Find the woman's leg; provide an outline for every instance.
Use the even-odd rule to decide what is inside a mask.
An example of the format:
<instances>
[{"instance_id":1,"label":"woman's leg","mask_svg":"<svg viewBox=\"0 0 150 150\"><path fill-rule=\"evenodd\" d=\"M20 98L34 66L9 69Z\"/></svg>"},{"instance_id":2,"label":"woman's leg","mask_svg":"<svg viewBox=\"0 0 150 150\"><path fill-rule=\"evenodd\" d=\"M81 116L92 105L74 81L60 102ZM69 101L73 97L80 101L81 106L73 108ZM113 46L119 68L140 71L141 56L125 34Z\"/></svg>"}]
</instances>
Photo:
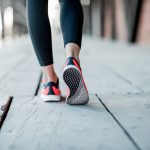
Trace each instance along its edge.
<instances>
[{"instance_id":1,"label":"woman's leg","mask_svg":"<svg viewBox=\"0 0 150 150\"><path fill-rule=\"evenodd\" d=\"M60 16L60 20L62 32L63 33L64 45L66 52L66 56L68 57L72 56L76 58L79 62L79 54L81 46L82 37L83 19L84 18L83 13L82 7L80 1L81 0L59 0L60 5L61 9Z\"/></svg>"},{"instance_id":2,"label":"woman's leg","mask_svg":"<svg viewBox=\"0 0 150 150\"><path fill-rule=\"evenodd\" d=\"M35 52L42 70L45 78L44 77L44 82L51 81L52 81L56 82L57 78L56 74L53 67L53 57L52 48L51 33L51 29L48 16L48 0L27 0L27 9L28 23L28 27L31 38L34 48Z\"/></svg>"},{"instance_id":3,"label":"woman's leg","mask_svg":"<svg viewBox=\"0 0 150 150\"><path fill-rule=\"evenodd\" d=\"M67 93L66 102L69 104L87 104L89 100L88 92L83 78L82 71L82 70L79 63L79 54L81 46L82 35L83 19L83 12L80 0L59 0L61 8L60 20L61 24L62 31L64 40L64 45L66 52L67 59L64 67L63 74L63 78L68 88Z\"/></svg>"}]
</instances>

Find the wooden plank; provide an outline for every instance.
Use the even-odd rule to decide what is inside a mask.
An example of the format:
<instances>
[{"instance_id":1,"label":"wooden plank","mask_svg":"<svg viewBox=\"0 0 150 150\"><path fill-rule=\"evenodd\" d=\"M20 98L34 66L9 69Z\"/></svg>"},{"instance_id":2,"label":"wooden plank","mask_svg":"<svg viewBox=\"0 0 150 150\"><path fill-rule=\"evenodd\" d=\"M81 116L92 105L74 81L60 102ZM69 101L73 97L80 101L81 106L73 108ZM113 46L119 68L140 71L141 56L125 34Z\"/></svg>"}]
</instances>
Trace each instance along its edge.
<instances>
[{"instance_id":1,"label":"wooden plank","mask_svg":"<svg viewBox=\"0 0 150 150\"><path fill-rule=\"evenodd\" d=\"M150 123L150 93L146 94L136 95L100 95L100 97L103 102L110 111L114 116L122 125L130 134L143 150L149 150L150 148L150 141L149 143L150 135L150 129L149 131Z\"/></svg>"},{"instance_id":2,"label":"wooden plank","mask_svg":"<svg viewBox=\"0 0 150 150\"><path fill-rule=\"evenodd\" d=\"M13 51L9 53L9 52L4 53L5 52L5 48L4 50L3 48L4 52L2 53L0 53L0 63L1 61L0 66L0 80L1 80L12 70L18 65L16 64L20 64L26 57L26 55L19 55L21 54L16 51L11 50Z\"/></svg>"},{"instance_id":3,"label":"wooden plank","mask_svg":"<svg viewBox=\"0 0 150 150\"><path fill-rule=\"evenodd\" d=\"M119 77L110 70L105 67L104 64L100 63L94 65L95 68L97 68L93 71L88 71L90 66L91 67L91 69L93 64L86 65L86 63L83 68L84 68L83 72L89 91L93 93L118 93L122 94L131 93L139 93L140 91L139 89L135 87L125 80L123 78ZM87 60L83 62L88 62L88 60Z\"/></svg>"},{"instance_id":4,"label":"wooden plank","mask_svg":"<svg viewBox=\"0 0 150 150\"><path fill-rule=\"evenodd\" d=\"M109 62L110 54L112 54L112 51L111 53L107 52L104 51L99 48L100 46L96 43L92 43L93 41L91 40L91 46L88 44L84 43L83 50L83 54L81 54L81 64L83 67L83 75L85 76L85 80L90 91L94 93L118 93L122 94L131 93L140 93L141 91L141 90L134 86L124 78L120 76L120 77L115 74L111 69L106 68L104 62ZM91 47L92 46L93 46L94 52L92 52ZM107 46L103 50L107 49L108 46ZM90 57L91 61L89 63L89 59ZM108 45L108 43L105 42L105 44ZM102 47L105 45L103 44L101 46ZM110 43L109 43L110 45L112 44ZM90 67L90 71L89 69Z\"/></svg>"},{"instance_id":5,"label":"wooden plank","mask_svg":"<svg viewBox=\"0 0 150 150\"><path fill-rule=\"evenodd\" d=\"M143 92L150 92L150 82L149 78L150 74L150 68L148 64L150 64L150 61L148 56L150 53L150 52L143 52L145 51L141 49L141 52L135 51L132 53L129 52L125 54L123 54L124 52L121 53L125 56L124 57L120 56L120 58L115 57L111 57L108 62L105 60L104 59L104 63L112 69L118 74L121 76L125 77L129 81L136 87L140 88ZM118 56L120 55L122 54L118 54ZM134 62L133 60L134 57Z\"/></svg>"},{"instance_id":6,"label":"wooden plank","mask_svg":"<svg viewBox=\"0 0 150 150\"><path fill-rule=\"evenodd\" d=\"M0 82L1 80L0 89L0 108L4 107L3 106L8 104L8 97L13 96L20 95L24 96L25 95L30 95L34 96L35 94L38 83L39 82L40 72L39 68L35 60L32 49L31 44L28 40L28 37L17 39L13 41L13 47L11 42L4 45L0 48ZM3 122L7 113L7 108L5 111L0 109L0 124L2 125Z\"/></svg>"},{"instance_id":7,"label":"wooden plank","mask_svg":"<svg viewBox=\"0 0 150 150\"><path fill-rule=\"evenodd\" d=\"M26 59L29 54L29 52L31 56L30 50L31 48L31 44L30 46L29 42L26 37L21 37L23 38L17 39L10 41L3 42L1 47L0 50L0 80L2 80L8 73L9 72L14 69L17 65L17 64L21 64Z\"/></svg>"},{"instance_id":8,"label":"wooden plank","mask_svg":"<svg viewBox=\"0 0 150 150\"><path fill-rule=\"evenodd\" d=\"M28 59L25 61L20 65L18 63L18 68L16 68L1 81L0 90L1 91L0 94L2 96L6 95L9 96L11 95L16 96L21 96L30 95L34 96L35 92L39 82L40 74L41 72L39 68L35 62L35 61L32 56L28 61Z\"/></svg>"},{"instance_id":9,"label":"wooden plank","mask_svg":"<svg viewBox=\"0 0 150 150\"><path fill-rule=\"evenodd\" d=\"M89 105L83 106L69 106L63 102L57 103L43 103L39 97L16 97L13 101L6 119L2 127L0 137L0 149L4 150L8 150L12 149L16 150L21 149L36 150L51 149L56 150L61 148L63 150L77 149L88 150L94 149L95 150L103 149L106 150L110 149L113 150L120 149L124 150L129 149L136 149L118 125L112 118L98 100L95 96L91 96Z\"/></svg>"},{"instance_id":10,"label":"wooden plank","mask_svg":"<svg viewBox=\"0 0 150 150\"><path fill-rule=\"evenodd\" d=\"M1 61L0 65L4 66L0 68L0 76L1 80L0 89L0 108L8 103L8 97L13 96L19 95L22 96L26 95L30 95L34 96L39 81L40 73L39 67L36 62L33 53L28 50L32 50L31 45L29 42L27 37L18 39L15 40L7 43L8 44L2 43L4 44L0 49L0 61ZM5 111L0 109L0 118L1 126L4 119L6 115L7 111L8 110ZM13 42L13 46L9 47L11 46ZM28 88L31 87L33 88Z\"/></svg>"},{"instance_id":11,"label":"wooden plank","mask_svg":"<svg viewBox=\"0 0 150 150\"><path fill-rule=\"evenodd\" d=\"M102 66L109 70L116 76L119 78L125 79L132 86L140 90L139 92L141 93L146 92L150 92L150 82L149 78L150 74L150 69L149 65L150 63L149 54L150 56L149 46L145 46L145 47L137 45L129 45L122 43L107 41L100 41L99 39L93 38L94 39L89 38L85 38L85 42L83 44L83 51L84 51L82 56L86 57L86 63L84 63L89 65L89 57L92 58L93 64L95 68L93 72L95 72L97 68L96 65L102 64ZM100 75L99 73L99 77L101 78L105 77ZM127 88L125 91L124 93L127 93L126 90L128 90ZM84 54L85 52L86 54L85 56ZM118 84L115 85L118 86ZM120 91L121 90L117 91L120 92Z\"/></svg>"},{"instance_id":12,"label":"wooden plank","mask_svg":"<svg viewBox=\"0 0 150 150\"><path fill-rule=\"evenodd\" d=\"M25 41L24 38L20 38L9 41L5 40L1 43L0 48L0 80L1 82L0 87L1 85L0 92L0 107L7 103L7 100L10 95L9 95L6 90L7 95L4 95L3 92L5 89L6 81L5 83L3 82L6 78L8 76L15 70L15 67L20 66L17 64L20 64L26 59L28 51L28 46L26 46L27 50L25 49L24 48L27 43L28 43L26 39ZM0 115L4 114L3 113L3 111L1 109ZM7 83L7 85L9 84L11 83ZM13 46L12 44L13 42ZM23 47L23 51L22 49Z\"/></svg>"},{"instance_id":13,"label":"wooden plank","mask_svg":"<svg viewBox=\"0 0 150 150\"><path fill-rule=\"evenodd\" d=\"M8 68L8 69L4 71L5 70L0 69L3 73L3 76L5 76L2 80L1 78L0 91L0 95L1 97L6 96L26 95L30 95L34 96L39 80L40 74L41 72L38 64L36 60L36 57L34 57L33 52L33 51L30 44L27 42L19 41L15 41L20 43L17 44L19 45L14 46L13 49L12 49L9 46L8 50L13 56L11 55L14 60L7 60L8 64L12 64L15 66L10 66L6 64L5 63L5 59L3 59L1 60L1 64L8 66L6 67L4 67L4 69L8 67ZM3 52L4 56L5 55L8 54ZM14 52L12 54L11 50ZM28 40L26 37L25 40ZM27 48L29 49L25 49L25 47ZM12 50L16 49L15 51ZM19 60L17 59L18 57L19 59Z\"/></svg>"}]
</instances>

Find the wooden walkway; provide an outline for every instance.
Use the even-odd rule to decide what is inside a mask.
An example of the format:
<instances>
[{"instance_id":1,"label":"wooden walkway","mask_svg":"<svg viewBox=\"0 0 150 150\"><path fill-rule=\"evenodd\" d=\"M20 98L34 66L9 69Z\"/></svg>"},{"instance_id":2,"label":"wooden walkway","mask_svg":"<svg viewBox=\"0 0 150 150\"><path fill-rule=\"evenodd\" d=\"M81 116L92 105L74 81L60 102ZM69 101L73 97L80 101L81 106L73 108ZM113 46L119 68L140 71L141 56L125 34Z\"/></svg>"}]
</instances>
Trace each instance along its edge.
<instances>
[{"instance_id":1,"label":"wooden walkway","mask_svg":"<svg viewBox=\"0 0 150 150\"><path fill-rule=\"evenodd\" d=\"M28 37L17 39L9 46L8 44L0 49L0 105L3 106L0 112L1 117L0 118L0 150L45 150L49 149L54 150L101 150L149 150L150 148L150 91L150 58L150 47L143 47L135 45L129 45L121 43L100 40L96 38L86 37L83 38L83 47L81 53L81 64L85 78L90 94L90 101L88 105L84 106L69 106L63 101L59 103L43 103L39 97L39 95L41 88L41 81L42 75L32 48L31 43ZM62 40L60 37L55 37L53 46L54 52L54 59L56 70L60 79L62 93L65 97L65 87L61 75L65 57Z\"/></svg>"}]
</instances>

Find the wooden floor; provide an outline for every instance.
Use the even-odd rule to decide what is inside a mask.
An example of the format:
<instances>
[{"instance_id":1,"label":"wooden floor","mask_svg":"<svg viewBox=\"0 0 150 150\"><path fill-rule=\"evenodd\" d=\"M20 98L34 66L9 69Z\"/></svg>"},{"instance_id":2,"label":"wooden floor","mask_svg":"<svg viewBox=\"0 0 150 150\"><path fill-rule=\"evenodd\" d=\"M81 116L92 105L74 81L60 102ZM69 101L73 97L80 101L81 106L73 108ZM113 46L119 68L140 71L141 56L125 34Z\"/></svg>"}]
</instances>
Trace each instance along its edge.
<instances>
[{"instance_id":1,"label":"wooden floor","mask_svg":"<svg viewBox=\"0 0 150 150\"><path fill-rule=\"evenodd\" d=\"M0 49L0 105L2 109L0 112L0 150L45 150L49 149L54 150L124 150L150 150L150 85L150 47L120 43L103 40L97 38L85 36L83 38L83 46L81 52L81 64L86 83L90 94L90 102L85 106L70 106L66 104L64 98L62 98L62 102L56 103L46 103L42 102L39 96L41 89L41 81L42 75L29 38L28 36L16 39L11 43L5 44ZM65 98L65 86L62 79L62 71L65 60L65 55L63 47L62 37L58 36L54 36L53 41L54 57L55 67L60 79L61 90Z\"/></svg>"}]
</instances>

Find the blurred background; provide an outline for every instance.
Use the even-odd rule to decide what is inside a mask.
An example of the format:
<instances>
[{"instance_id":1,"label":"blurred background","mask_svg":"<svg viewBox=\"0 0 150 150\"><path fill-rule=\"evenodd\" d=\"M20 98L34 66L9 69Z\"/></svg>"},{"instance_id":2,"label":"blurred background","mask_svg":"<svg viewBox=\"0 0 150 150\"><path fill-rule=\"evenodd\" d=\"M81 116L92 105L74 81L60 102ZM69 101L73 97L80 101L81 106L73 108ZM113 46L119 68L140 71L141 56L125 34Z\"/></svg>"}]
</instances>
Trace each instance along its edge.
<instances>
[{"instance_id":1,"label":"blurred background","mask_svg":"<svg viewBox=\"0 0 150 150\"><path fill-rule=\"evenodd\" d=\"M150 43L150 12L149 14L150 6L150 0L81 0L83 6L84 14L84 34L87 34L91 36L95 36L108 39L124 41L125 42L130 42L135 43L146 44L146 45ZM0 41L5 40L12 39L12 38L24 35L28 33L27 27L26 10L26 0L0 0ZM51 25L53 29L53 32L60 33L59 16L59 5L58 0L49 0L49 14Z\"/></svg>"}]
</instances>

